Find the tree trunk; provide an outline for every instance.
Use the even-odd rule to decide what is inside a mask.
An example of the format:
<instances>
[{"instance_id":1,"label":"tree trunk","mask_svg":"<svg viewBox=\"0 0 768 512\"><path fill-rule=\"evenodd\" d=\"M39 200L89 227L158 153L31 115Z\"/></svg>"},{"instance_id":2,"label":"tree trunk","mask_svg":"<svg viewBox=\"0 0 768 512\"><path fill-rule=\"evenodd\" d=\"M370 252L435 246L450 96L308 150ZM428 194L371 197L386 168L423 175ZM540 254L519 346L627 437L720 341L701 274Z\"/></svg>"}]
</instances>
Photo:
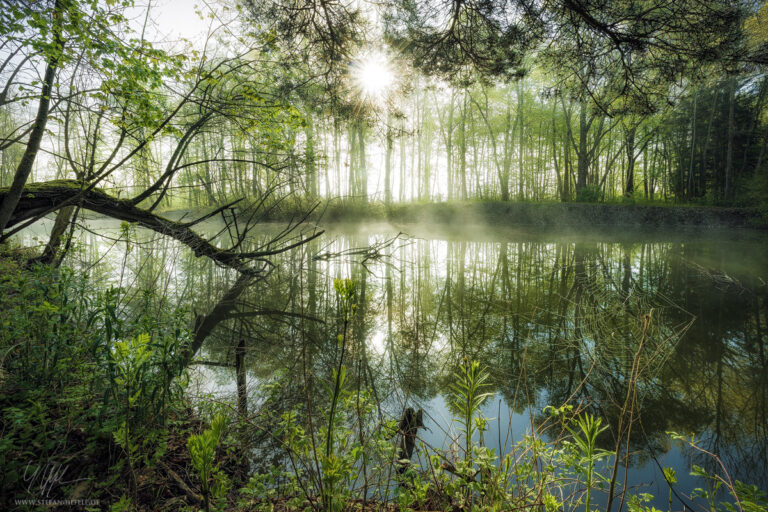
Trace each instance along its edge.
<instances>
[{"instance_id":1,"label":"tree trunk","mask_svg":"<svg viewBox=\"0 0 768 512\"><path fill-rule=\"evenodd\" d=\"M518 106L517 104L518 112L518 117L519 123L518 127L519 131L518 150L518 199L522 200L524 195L523 186L523 180L524 172L523 174L524 160L524 134L523 111L524 99L523 94L522 79L518 83Z\"/></svg>"},{"instance_id":2,"label":"tree trunk","mask_svg":"<svg viewBox=\"0 0 768 512\"><path fill-rule=\"evenodd\" d=\"M237 399L238 417L242 422L247 416L247 398L246 375L244 360L246 348L245 345L245 339L241 338L238 343L235 353L236 380L237 382Z\"/></svg>"},{"instance_id":3,"label":"tree trunk","mask_svg":"<svg viewBox=\"0 0 768 512\"><path fill-rule=\"evenodd\" d=\"M62 180L51 182L30 184L24 189L16 210L8 223L9 227L38 218L42 215L62 207L77 203L83 208L115 219L133 223L177 240L192 250L196 257L204 256L222 265L252 276L262 271L252 266L251 261L263 261L264 258L287 250L319 236L319 232L297 243L273 250L268 247L250 252L243 252L236 249L221 249L194 231L191 227L217 214L236 203L230 203L194 221L188 222L173 221L157 215L148 210L136 206L129 200L115 198L96 188L89 189L82 183L72 180ZM4 199L9 189L0 189L0 200Z\"/></svg>"},{"instance_id":4,"label":"tree trunk","mask_svg":"<svg viewBox=\"0 0 768 512\"><path fill-rule=\"evenodd\" d=\"M588 133L587 118L587 106L585 102L581 103L579 118L579 140L577 160L577 175L576 192L578 197L587 185L588 164L587 155L587 137Z\"/></svg>"},{"instance_id":5,"label":"tree trunk","mask_svg":"<svg viewBox=\"0 0 768 512\"><path fill-rule=\"evenodd\" d=\"M634 169L636 156L635 153L635 142L636 128L633 126L626 130L625 135L625 147L627 162L625 196L628 197L633 197L635 188L634 183Z\"/></svg>"},{"instance_id":6,"label":"tree trunk","mask_svg":"<svg viewBox=\"0 0 768 512\"><path fill-rule=\"evenodd\" d=\"M459 151L460 159L459 177L461 184L461 199L466 201L468 199L468 195L466 173L466 154L467 150L466 141L466 115L468 106L466 89L464 93L460 129Z\"/></svg>"},{"instance_id":7,"label":"tree trunk","mask_svg":"<svg viewBox=\"0 0 768 512\"><path fill-rule=\"evenodd\" d=\"M353 121L348 128L348 174L347 195L350 199L358 194L357 177L357 158L358 154L357 149L357 140L355 130L355 124Z\"/></svg>"},{"instance_id":8,"label":"tree trunk","mask_svg":"<svg viewBox=\"0 0 768 512\"><path fill-rule=\"evenodd\" d=\"M694 168L695 151L696 141L696 123L697 111L698 95L696 91L694 91L693 106L693 112L691 120L691 137L690 158L687 185L685 192L685 197L690 200L694 193L693 190L694 176L693 178Z\"/></svg>"},{"instance_id":9,"label":"tree trunk","mask_svg":"<svg viewBox=\"0 0 768 512\"><path fill-rule=\"evenodd\" d=\"M362 201L367 204L368 200L368 183L366 162L365 141L365 129L364 125L361 121L358 125L358 135L359 143L358 148L359 152L358 173L358 177L361 188L360 193L362 197Z\"/></svg>"},{"instance_id":10,"label":"tree trunk","mask_svg":"<svg viewBox=\"0 0 768 512\"><path fill-rule=\"evenodd\" d=\"M453 134L454 112L454 106L455 94L452 90L451 96L451 100L449 112L447 131L445 138L447 173L447 196L448 200L452 200L454 197L454 183L453 156Z\"/></svg>"},{"instance_id":11,"label":"tree trunk","mask_svg":"<svg viewBox=\"0 0 768 512\"><path fill-rule=\"evenodd\" d=\"M310 198L314 198L318 193L315 159L315 143L313 121L310 111L306 115L307 121L305 131L306 143L305 150L305 154L307 174L307 192Z\"/></svg>"},{"instance_id":12,"label":"tree trunk","mask_svg":"<svg viewBox=\"0 0 768 512\"><path fill-rule=\"evenodd\" d=\"M0 204L0 235L5 230L19 202L25 185L30 175L38 153L41 141L47 125L52 87L64 45L62 34L62 18L63 14L60 9L60 1L56 0L53 10L53 46L47 59L46 68L43 80L40 98L33 128L30 134L25 151L16 170L12 184Z\"/></svg>"},{"instance_id":13,"label":"tree trunk","mask_svg":"<svg viewBox=\"0 0 768 512\"><path fill-rule=\"evenodd\" d=\"M735 130L734 121L735 102L736 78L731 78L728 85L729 103L727 131L727 148L725 174L724 199L729 200L731 196L733 165L733 156L734 134Z\"/></svg>"},{"instance_id":14,"label":"tree trunk","mask_svg":"<svg viewBox=\"0 0 768 512\"><path fill-rule=\"evenodd\" d=\"M392 201L392 168L393 137L391 123L391 115L387 116L386 142L385 165L385 204L390 205Z\"/></svg>"},{"instance_id":15,"label":"tree trunk","mask_svg":"<svg viewBox=\"0 0 768 512\"><path fill-rule=\"evenodd\" d=\"M44 264L52 265L56 263L57 259L58 250L61 244L62 237L72 218L73 213L75 209L75 205L70 205L62 208L58 211L51 233L49 240L42 254L37 261Z\"/></svg>"}]
</instances>

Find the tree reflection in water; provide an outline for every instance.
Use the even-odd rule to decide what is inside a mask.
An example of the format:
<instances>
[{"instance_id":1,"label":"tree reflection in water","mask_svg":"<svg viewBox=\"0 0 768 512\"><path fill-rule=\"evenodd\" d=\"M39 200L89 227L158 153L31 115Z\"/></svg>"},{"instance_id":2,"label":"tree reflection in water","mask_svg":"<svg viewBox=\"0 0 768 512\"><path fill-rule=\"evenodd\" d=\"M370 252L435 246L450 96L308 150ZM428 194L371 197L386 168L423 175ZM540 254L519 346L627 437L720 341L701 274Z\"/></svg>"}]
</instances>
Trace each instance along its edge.
<instances>
[{"instance_id":1,"label":"tree reflection in water","mask_svg":"<svg viewBox=\"0 0 768 512\"><path fill-rule=\"evenodd\" d=\"M354 229L330 234L282 257L269 278L246 289L233 312L222 318L197 359L233 364L238 339L246 339L249 409L267 423L284 409L306 410L309 392L313 409L323 405L320 380L329 380L334 361L338 361L338 306L332 279L347 276L357 280L357 312L352 322L345 360L352 385L372 389L383 416L396 417L406 405L439 408L452 374L464 358L479 361L490 370L494 389L508 414L499 418L502 430L508 421L522 426L521 415L530 419L534 427L544 420L542 409L549 404L574 403L605 418L611 427L600 440L605 448L614 449L615 434L645 316L653 315L643 352L630 449L634 469L656 465L649 457L669 455L665 464L679 464L678 474L687 474L692 462L715 470L713 460L672 446L666 431L695 433L703 447L721 457L732 476L768 490L768 358L765 351L768 328L768 262L764 257L762 239L740 241L732 237L722 240L708 232L707 242L693 234L655 235L654 240L640 235L563 236L505 232L436 233L424 227L424 238L399 239L363 266L353 249L382 242L394 233ZM141 298L140 290L163 284L167 300L205 313L235 280L231 273L156 239L152 244L136 243L129 254L113 251L95 267L106 275L125 262L124 284L130 288L124 308ZM234 372L226 368L206 369L206 378L218 379L219 388L234 392ZM279 458L274 439L263 432L251 439L265 453ZM90 254L79 254L87 266L103 256L93 239ZM431 425L435 440L447 425ZM498 399L488 415L497 416Z\"/></svg>"}]
</instances>

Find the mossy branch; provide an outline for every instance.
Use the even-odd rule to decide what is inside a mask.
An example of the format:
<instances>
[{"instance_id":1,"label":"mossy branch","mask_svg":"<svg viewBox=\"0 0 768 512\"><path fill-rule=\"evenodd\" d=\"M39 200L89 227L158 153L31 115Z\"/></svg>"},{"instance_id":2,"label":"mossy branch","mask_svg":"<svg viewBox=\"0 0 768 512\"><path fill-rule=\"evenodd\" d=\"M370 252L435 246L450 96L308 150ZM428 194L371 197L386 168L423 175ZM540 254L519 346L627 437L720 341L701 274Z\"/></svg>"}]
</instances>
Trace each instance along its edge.
<instances>
[{"instance_id":1,"label":"mossy branch","mask_svg":"<svg viewBox=\"0 0 768 512\"><path fill-rule=\"evenodd\" d=\"M83 183L75 180L57 180L26 185L16 208L12 215L7 227L11 227L67 205L78 204L83 208L115 219L132 223L166 236L173 238L190 248L197 257L204 256L223 266L253 275L263 272L264 268L254 268L253 262L260 261L266 264L265 258L279 253L318 237L323 232L318 232L287 247L246 253L231 249L222 249L215 246L207 239L201 236L190 228L198 221L182 223L165 218L149 210L134 205L131 200L117 198L98 188L90 187ZM0 202L5 197L9 188L0 188Z\"/></svg>"}]
</instances>

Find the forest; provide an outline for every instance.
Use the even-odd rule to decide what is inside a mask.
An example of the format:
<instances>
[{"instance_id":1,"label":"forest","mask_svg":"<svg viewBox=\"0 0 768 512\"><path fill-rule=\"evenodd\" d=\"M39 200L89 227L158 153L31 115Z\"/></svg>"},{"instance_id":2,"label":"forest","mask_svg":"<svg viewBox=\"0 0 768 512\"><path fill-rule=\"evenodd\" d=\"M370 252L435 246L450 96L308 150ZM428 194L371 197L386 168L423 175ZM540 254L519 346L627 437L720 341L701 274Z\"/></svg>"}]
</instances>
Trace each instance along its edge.
<instances>
[{"instance_id":1,"label":"forest","mask_svg":"<svg viewBox=\"0 0 768 512\"><path fill-rule=\"evenodd\" d=\"M0 510L485 511L768 512L768 8L760 0L0 0Z\"/></svg>"}]
</instances>

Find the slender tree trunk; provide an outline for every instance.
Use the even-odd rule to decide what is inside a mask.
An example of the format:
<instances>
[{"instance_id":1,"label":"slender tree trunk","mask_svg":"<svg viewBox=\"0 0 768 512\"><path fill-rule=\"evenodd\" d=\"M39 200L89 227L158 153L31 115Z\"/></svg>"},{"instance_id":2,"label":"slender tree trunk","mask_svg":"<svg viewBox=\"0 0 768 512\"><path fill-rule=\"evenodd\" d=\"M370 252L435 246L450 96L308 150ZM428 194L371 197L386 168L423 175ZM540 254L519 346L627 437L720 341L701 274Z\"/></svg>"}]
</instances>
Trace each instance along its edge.
<instances>
[{"instance_id":1,"label":"slender tree trunk","mask_svg":"<svg viewBox=\"0 0 768 512\"><path fill-rule=\"evenodd\" d=\"M62 34L62 20L63 14L60 8L60 0L57 0L54 6L52 15L53 19L53 46L47 59L46 68L44 75L38 109L33 127L28 140L25 151L17 167L11 187L0 205L0 235L4 231L18 203L26 183L32 171L47 124L52 87L64 45Z\"/></svg>"},{"instance_id":2,"label":"slender tree trunk","mask_svg":"<svg viewBox=\"0 0 768 512\"><path fill-rule=\"evenodd\" d=\"M207 151L207 138L203 136L201 144L202 146L204 162L203 166L204 172L203 183L208 199L208 205L211 206L217 204L217 200L213 192L212 183L212 178L210 166L210 162ZM149 187L149 184L145 189Z\"/></svg>"},{"instance_id":3,"label":"slender tree trunk","mask_svg":"<svg viewBox=\"0 0 768 512\"><path fill-rule=\"evenodd\" d=\"M459 150L460 154L460 174L459 178L461 182L461 196L462 200L468 200L468 194L466 172L466 154L467 150L466 139L466 117L468 105L466 88L465 88L463 99L462 117L461 117Z\"/></svg>"},{"instance_id":4,"label":"slender tree trunk","mask_svg":"<svg viewBox=\"0 0 768 512\"><path fill-rule=\"evenodd\" d=\"M73 205L63 207L59 210L56 216L49 240L43 252L38 261L42 263L52 265L61 260L57 258L58 250L61 244L62 237L68 226L72 217L74 211L76 207Z\"/></svg>"},{"instance_id":5,"label":"slender tree trunk","mask_svg":"<svg viewBox=\"0 0 768 512\"><path fill-rule=\"evenodd\" d=\"M385 203L389 206L392 202L392 168L393 137L391 123L391 116L387 115L386 142L385 165Z\"/></svg>"},{"instance_id":6,"label":"slender tree trunk","mask_svg":"<svg viewBox=\"0 0 768 512\"><path fill-rule=\"evenodd\" d=\"M560 164L558 160L557 149L557 131L554 116L552 117L552 135L551 139L552 147L552 155L553 165L556 175L557 180L556 185L557 186L556 193L560 200L564 202L566 201L565 192L562 173L561 174Z\"/></svg>"},{"instance_id":7,"label":"slender tree trunk","mask_svg":"<svg viewBox=\"0 0 768 512\"><path fill-rule=\"evenodd\" d=\"M357 159L358 152L357 149L357 140L355 131L356 129L354 122L349 124L348 129L348 174L347 195L350 199L359 193L357 183L357 168L358 164Z\"/></svg>"},{"instance_id":8,"label":"slender tree trunk","mask_svg":"<svg viewBox=\"0 0 768 512\"><path fill-rule=\"evenodd\" d=\"M712 130L714 122L714 118L717 108L717 99L718 95L716 90L713 99L713 100L710 104L710 114L707 128L707 132L703 142L703 146L701 149L701 156L699 170L698 182L695 188L696 192L699 196L706 196L706 180L707 158L711 137Z\"/></svg>"},{"instance_id":9,"label":"slender tree trunk","mask_svg":"<svg viewBox=\"0 0 768 512\"><path fill-rule=\"evenodd\" d=\"M448 121L447 132L445 136L447 173L447 184L448 188L447 193L448 200L452 200L454 197L454 183L453 156L453 140L454 108L455 92L452 90Z\"/></svg>"},{"instance_id":10,"label":"slender tree trunk","mask_svg":"<svg viewBox=\"0 0 768 512\"><path fill-rule=\"evenodd\" d=\"M577 161L577 177L576 192L578 197L583 190L587 185L588 172L587 143L588 128L587 123L587 107L586 102L582 102L580 107L579 120L579 139Z\"/></svg>"},{"instance_id":11,"label":"slender tree trunk","mask_svg":"<svg viewBox=\"0 0 768 512\"><path fill-rule=\"evenodd\" d=\"M504 137L503 160L499 171L502 201L509 201L510 197L510 169L512 161L512 150L511 132L511 98L507 98ZM496 137L491 128L490 122L488 124L489 134L493 144L493 156L495 165L499 166L496 148ZM488 107L486 97L486 122L491 111Z\"/></svg>"},{"instance_id":12,"label":"slender tree trunk","mask_svg":"<svg viewBox=\"0 0 768 512\"><path fill-rule=\"evenodd\" d=\"M643 150L643 176L644 198L648 200L649 194L649 190L648 169L647 146Z\"/></svg>"},{"instance_id":13,"label":"slender tree trunk","mask_svg":"<svg viewBox=\"0 0 768 512\"><path fill-rule=\"evenodd\" d=\"M724 199L729 200L731 196L733 165L733 157L734 135L735 130L734 121L735 105L736 99L735 95L737 83L735 78L731 78L728 85L729 103L727 131L727 146L725 174Z\"/></svg>"},{"instance_id":14,"label":"slender tree trunk","mask_svg":"<svg viewBox=\"0 0 768 512\"><path fill-rule=\"evenodd\" d=\"M305 152L307 179L307 192L310 197L314 198L318 193L316 169L315 158L315 142L313 121L311 113L308 111L306 114L306 121L305 133L306 141Z\"/></svg>"},{"instance_id":15,"label":"slender tree trunk","mask_svg":"<svg viewBox=\"0 0 768 512\"><path fill-rule=\"evenodd\" d=\"M341 139L340 122L334 117L333 124L333 136L334 158L335 170L336 192L337 197L342 197L342 174L341 169L342 165L341 158Z\"/></svg>"},{"instance_id":16,"label":"slender tree trunk","mask_svg":"<svg viewBox=\"0 0 768 512\"><path fill-rule=\"evenodd\" d=\"M400 160L399 164L400 170L400 175L398 195L399 201L401 203L405 201L406 181L406 166L407 162L406 155L406 138L404 132L404 128L405 126L404 121L401 121L400 140Z\"/></svg>"},{"instance_id":17,"label":"slender tree trunk","mask_svg":"<svg viewBox=\"0 0 768 512\"><path fill-rule=\"evenodd\" d=\"M235 360L237 387L237 398L238 416L241 421L247 417L247 397L246 376L245 365L244 361L246 348L245 343L245 339L241 338L239 341L235 351Z\"/></svg>"},{"instance_id":18,"label":"slender tree trunk","mask_svg":"<svg viewBox=\"0 0 768 512\"><path fill-rule=\"evenodd\" d=\"M368 188L367 167L365 147L365 129L364 125L361 121L358 126L358 138L359 142L358 146L359 154L358 171L360 186L360 192L364 203L368 203Z\"/></svg>"},{"instance_id":19,"label":"slender tree trunk","mask_svg":"<svg viewBox=\"0 0 768 512\"><path fill-rule=\"evenodd\" d=\"M625 147L627 162L625 196L630 197L634 195L634 169L636 156L635 153L635 142L636 128L633 126L625 131Z\"/></svg>"},{"instance_id":20,"label":"slender tree trunk","mask_svg":"<svg viewBox=\"0 0 768 512\"><path fill-rule=\"evenodd\" d=\"M563 202L570 201L572 197L571 190L573 171L573 166L571 158L571 144L572 132L570 118L566 118L567 124L566 131L564 135L563 146Z\"/></svg>"},{"instance_id":21,"label":"slender tree trunk","mask_svg":"<svg viewBox=\"0 0 768 512\"><path fill-rule=\"evenodd\" d=\"M523 116L524 94L522 83L522 79L518 83L518 92L517 96L518 102L518 127L519 131L518 150L518 199L522 200L524 195L523 184L523 179L524 175L523 171L524 165L524 127Z\"/></svg>"}]
</instances>

